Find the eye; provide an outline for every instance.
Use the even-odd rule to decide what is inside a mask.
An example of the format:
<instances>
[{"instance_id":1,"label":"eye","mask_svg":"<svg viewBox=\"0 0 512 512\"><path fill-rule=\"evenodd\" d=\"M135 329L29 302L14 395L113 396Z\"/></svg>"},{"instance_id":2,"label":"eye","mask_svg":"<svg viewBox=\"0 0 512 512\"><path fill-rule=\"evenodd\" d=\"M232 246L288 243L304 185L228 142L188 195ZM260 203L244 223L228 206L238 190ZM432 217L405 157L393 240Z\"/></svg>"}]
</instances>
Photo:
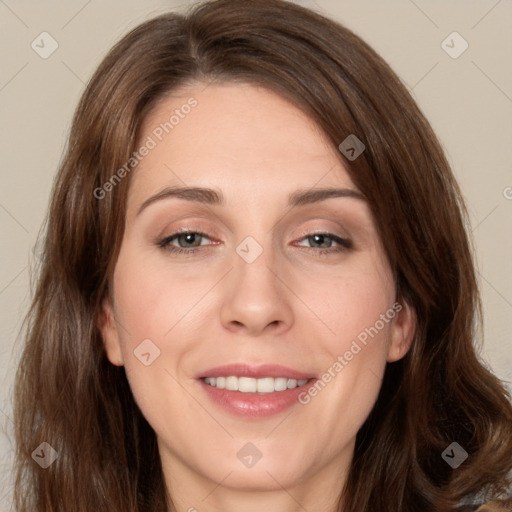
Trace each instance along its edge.
<instances>
[{"instance_id":1,"label":"eye","mask_svg":"<svg viewBox=\"0 0 512 512\"><path fill-rule=\"evenodd\" d=\"M196 231L189 231L183 230L166 237L159 241L157 245L162 248L172 253L181 254L185 253L190 254L196 252L201 245L209 245L207 244L201 244L201 239L208 238L208 236L204 233ZM178 247L171 244L176 240L178 243Z\"/></svg>"},{"instance_id":2,"label":"eye","mask_svg":"<svg viewBox=\"0 0 512 512\"><path fill-rule=\"evenodd\" d=\"M310 244L322 246L314 251L320 255L332 253L337 253L349 250L353 248L353 244L351 240L329 233L315 233L304 236L301 240L307 240ZM308 249L317 249L314 247L305 247ZM333 247L333 243L334 242L338 245Z\"/></svg>"},{"instance_id":3,"label":"eye","mask_svg":"<svg viewBox=\"0 0 512 512\"><path fill-rule=\"evenodd\" d=\"M202 239L206 239L211 240L207 234L198 231L182 230L168 236L157 242L157 245L163 249L174 254L185 254L189 255L198 251L201 246L210 245L201 243ZM304 235L301 240L306 240L314 245L318 245L321 247L304 247L310 250L319 255L337 253L349 250L353 248L352 241L330 233L316 233L312 234ZM178 246L172 243L177 242ZM333 247L333 243L338 244Z\"/></svg>"}]
</instances>

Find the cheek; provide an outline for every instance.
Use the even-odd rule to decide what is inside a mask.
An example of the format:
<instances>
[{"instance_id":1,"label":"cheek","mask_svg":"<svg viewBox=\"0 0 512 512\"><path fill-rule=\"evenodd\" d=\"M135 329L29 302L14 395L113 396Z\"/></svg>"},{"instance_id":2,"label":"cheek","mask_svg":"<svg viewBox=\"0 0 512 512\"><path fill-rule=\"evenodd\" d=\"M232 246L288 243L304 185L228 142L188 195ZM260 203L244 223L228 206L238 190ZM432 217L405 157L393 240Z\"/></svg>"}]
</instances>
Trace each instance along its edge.
<instances>
[{"instance_id":1,"label":"cheek","mask_svg":"<svg viewBox=\"0 0 512 512\"><path fill-rule=\"evenodd\" d=\"M379 340L388 337L390 317L383 324L382 317L393 306L395 293L392 275L388 266L382 264L375 255L368 254L367 256L353 259L345 266L341 266L334 272L319 276L309 275L310 281L314 278L316 286L303 286L301 296L304 300L317 315L322 322L320 328L323 335L319 338L331 356L349 349L352 341L358 338L364 342L369 336L368 331L375 335L375 323L377 328Z\"/></svg>"},{"instance_id":2,"label":"cheek","mask_svg":"<svg viewBox=\"0 0 512 512\"><path fill-rule=\"evenodd\" d=\"M321 341L325 357L325 378L335 383L332 390L337 389L341 399L347 391L352 395L371 396L377 392L386 362L390 339L391 325L394 314L393 305L387 293L378 287L369 284L365 286L359 281L355 287L346 287L347 294L337 297L337 307L329 318L334 335L321 337ZM334 303L336 298L332 297Z\"/></svg>"},{"instance_id":3,"label":"cheek","mask_svg":"<svg viewBox=\"0 0 512 512\"><path fill-rule=\"evenodd\" d=\"M150 338L157 344L163 346L172 336L172 331L177 327L182 328L189 320L187 316L193 306L204 293L204 281L191 279L178 271L172 272L158 261L152 261L141 257L134 253L130 255L128 251L125 255L120 255L114 276L117 304L117 310L120 320L125 322L124 341L131 345L139 343L146 338Z\"/></svg>"},{"instance_id":4,"label":"cheek","mask_svg":"<svg viewBox=\"0 0 512 512\"><path fill-rule=\"evenodd\" d=\"M328 326L316 340L315 350L321 357L323 372L317 384L302 397L303 404L315 412L310 417L323 417L327 431L339 431L356 432L366 418L377 398L386 364L392 321L396 314L391 273L386 266L376 264L374 259L360 260L361 264L339 272L329 280L329 287L321 300L319 294L311 292L306 298L313 306L324 324ZM340 411L343 411L343 418L340 422Z\"/></svg>"},{"instance_id":5,"label":"cheek","mask_svg":"<svg viewBox=\"0 0 512 512\"><path fill-rule=\"evenodd\" d=\"M118 330L126 375L136 403L152 426L165 425L165 417L179 414L182 390L176 382L177 368L187 347L184 343L180 343L179 333L186 320L188 305L194 295L194 290L165 277L159 269L133 252L125 251L120 253L114 276L114 284ZM176 397L169 401L170 396Z\"/></svg>"},{"instance_id":6,"label":"cheek","mask_svg":"<svg viewBox=\"0 0 512 512\"><path fill-rule=\"evenodd\" d=\"M180 402L181 390L173 377L181 380L185 361L195 341L201 338L201 322L212 323L211 311L205 311L208 301L200 300L218 279L210 273L206 276L196 272L196 277L189 271L180 271L178 265L172 266L162 258L149 258L135 248L127 246L119 255L114 275L114 286L116 301L116 313L119 325L118 329L126 374L136 401L148 417L159 418L163 411L176 406ZM169 396L175 397L172 401L166 400ZM153 390L162 390L160 395Z\"/></svg>"}]
</instances>

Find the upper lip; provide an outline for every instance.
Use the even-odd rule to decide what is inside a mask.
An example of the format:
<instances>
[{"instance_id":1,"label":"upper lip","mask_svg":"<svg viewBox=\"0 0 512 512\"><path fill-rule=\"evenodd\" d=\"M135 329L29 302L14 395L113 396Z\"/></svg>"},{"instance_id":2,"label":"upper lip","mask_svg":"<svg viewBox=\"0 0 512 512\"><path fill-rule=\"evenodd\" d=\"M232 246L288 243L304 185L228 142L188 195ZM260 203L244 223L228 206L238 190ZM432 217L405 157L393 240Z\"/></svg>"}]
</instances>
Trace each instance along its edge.
<instances>
[{"instance_id":1,"label":"upper lip","mask_svg":"<svg viewBox=\"0 0 512 512\"><path fill-rule=\"evenodd\" d=\"M227 376L239 376L254 378L258 378L271 377L275 378L282 377L299 380L308 380L316 376L310 373L305 373L285 366L272 364L253 365L246 363L234 363L215 367L206 370L197 375L197 378L201 378Z\"/></svg>"}]
</instances>

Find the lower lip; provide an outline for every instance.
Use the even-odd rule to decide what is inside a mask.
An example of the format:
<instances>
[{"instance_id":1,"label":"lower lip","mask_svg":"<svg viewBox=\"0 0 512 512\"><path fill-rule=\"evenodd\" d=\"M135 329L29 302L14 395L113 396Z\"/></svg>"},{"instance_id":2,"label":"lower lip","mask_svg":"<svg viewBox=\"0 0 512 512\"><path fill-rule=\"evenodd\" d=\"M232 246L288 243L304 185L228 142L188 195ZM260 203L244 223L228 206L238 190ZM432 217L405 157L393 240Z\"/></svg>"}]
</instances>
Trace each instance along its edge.
<instances>
[{"instance_id":1,"label":"lower lip","mask_svg":"<svg viewBox=\"0 0 512 512\"><path fill-rule=\"evenodd\" d=\"M298 395L310 387L314 378L305 385L287 390L261 394L253 392L246 393L224 389L220 389L207 384L202 380L199 381L206 393L213 402L228 412L238 417L251 418L258 418L271 416L284 411L296 404L299 404Z\"/></svg>"}]
</instances>

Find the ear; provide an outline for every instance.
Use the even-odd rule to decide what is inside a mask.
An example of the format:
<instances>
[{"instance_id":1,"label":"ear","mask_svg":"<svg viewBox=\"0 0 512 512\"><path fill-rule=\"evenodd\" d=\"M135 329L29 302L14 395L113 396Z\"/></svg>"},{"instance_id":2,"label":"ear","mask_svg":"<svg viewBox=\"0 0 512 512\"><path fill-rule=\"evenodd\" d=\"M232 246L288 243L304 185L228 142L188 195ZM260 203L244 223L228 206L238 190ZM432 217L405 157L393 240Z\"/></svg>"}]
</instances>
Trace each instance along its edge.
<instances>
[{"instance_id":1,"label":"ear","mask_svg":"<svg viewBox=\"0 0 512 512\"><path fill-rule=\"evenodd\" d=\"M123 366L124 362L122 354L120 341L117 326L115 319L113 307L111 303L110 298L106 297L103 301L102 306L97 322L97 326L100 331L103 340L103 344L108 358L111 363L117 366Z\"/></svg>"},{"instance_id":2,"label":"ear","mask_svg":"<svg viewBox=\"0 0 512 512\"><path fill-rule=\"evenodd\" d=\"M388 351L387 362L394 362L404 357L410 349L414 335L416 330L417 320L416 314L414 308L405 301L401 301L395 309L396 314L391 323L390 342Z\"/></svg>"}]
</instances>

